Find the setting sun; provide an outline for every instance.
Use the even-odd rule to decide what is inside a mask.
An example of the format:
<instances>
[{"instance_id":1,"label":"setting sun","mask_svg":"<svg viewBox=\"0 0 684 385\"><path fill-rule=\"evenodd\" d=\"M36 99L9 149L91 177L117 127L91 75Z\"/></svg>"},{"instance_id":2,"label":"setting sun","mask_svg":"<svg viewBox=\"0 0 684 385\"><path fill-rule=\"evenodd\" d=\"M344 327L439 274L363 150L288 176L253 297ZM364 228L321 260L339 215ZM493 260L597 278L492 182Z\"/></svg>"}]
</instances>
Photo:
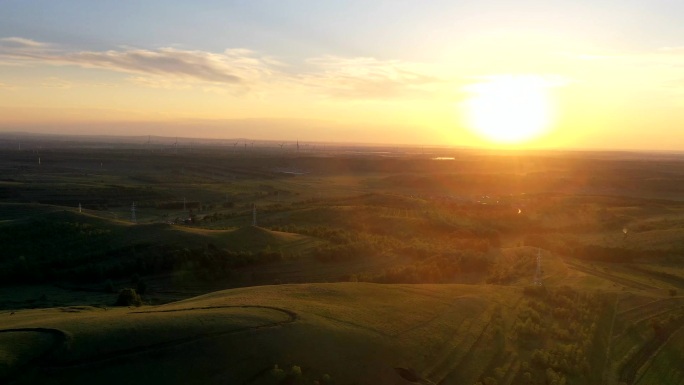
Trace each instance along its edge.
<instances>
[{"instance_id":1,"label":"setting sun","mask_svg":"<svg viewBox=\"0 0 684 385\"><path fill-rule=\"evenodd\" d=\"M464 106L466 123L469 128L487 139L499 143L514 144L531 140L543 134L549 127L552 115L552 108L547 89L550 85L544 79L538 76L516 76L508 75L492 77L485 82L474 84L466 88L471 94Z\"/></svg>"}]
</instances>

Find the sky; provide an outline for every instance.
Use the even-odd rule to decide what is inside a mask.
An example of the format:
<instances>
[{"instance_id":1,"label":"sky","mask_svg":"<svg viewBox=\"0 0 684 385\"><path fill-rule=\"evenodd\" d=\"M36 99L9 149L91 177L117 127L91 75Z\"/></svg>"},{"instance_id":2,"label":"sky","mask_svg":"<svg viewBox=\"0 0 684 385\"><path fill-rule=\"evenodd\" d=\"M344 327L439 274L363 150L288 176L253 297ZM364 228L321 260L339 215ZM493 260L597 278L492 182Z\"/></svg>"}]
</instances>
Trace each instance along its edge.
<instances>
[{"instance_id":1,"label":"sky","mask_svg":"<svg viewBox=\"0 0 684 385\"><path fill-rule=\"evenodd\" d=\"M371 143L526 148L684 150L684 2L677 0L589 0L365 1L172 1L82 0L60 1L0 0L0 131L104 135L145 135ZM529 135L514 135L529 121L538 125Z\"/></svg>"}]
</instances>

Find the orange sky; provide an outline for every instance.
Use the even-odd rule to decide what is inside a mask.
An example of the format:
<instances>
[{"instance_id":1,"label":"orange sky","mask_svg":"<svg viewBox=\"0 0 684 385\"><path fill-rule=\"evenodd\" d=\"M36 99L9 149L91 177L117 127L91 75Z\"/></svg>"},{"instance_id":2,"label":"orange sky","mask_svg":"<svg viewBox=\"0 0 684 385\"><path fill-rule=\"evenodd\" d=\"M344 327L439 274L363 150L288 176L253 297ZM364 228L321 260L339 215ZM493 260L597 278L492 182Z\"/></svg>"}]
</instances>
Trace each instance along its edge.
<instances>
[{"instance_id":1,"label":"orange sky","mask_svg":"<svg viewBox=\"0 0 684 385\"><path fill-rule=\"evenodd\" d=\"M50 10L51 2L28 2L46 7L42 16L28 11L28 6L13 2L0 4L0 127L0 131L58 132L78 134L164 135L169 136L389 143L437 144L461 146L682 150L684 145L684 41L677 41L684 33L670 13L684 9L640 5L630 8L608 0L603 6L580 6L568 1L537 2L523 1L514 9L502 1L487 1L485 5L456 5L439 1L430 6L345 3L330 2L327 7L289 3L288 14L248 5L216 10L217 15L208 16L201 2L191 8L174 3L152 21L143 17L155 14L154 1L134 10L129 2L114 11L108 3L82 8ZM476 90L498 78L530 78L542 85L548 110L535 112L548 117L542 132L518 143L503 143L483 134L467 115ZM486 99L498 101L482 108L500 120L501 132L520 129L518 114L507 112L506 97L515 105L526 91L522 89ZM77 21L86 20L91 34L83 36ZM623 19L627 13L642 29L638 32ZM220 16L235 17L234 23L222 23ZM303 30L305 17L313 30Z\"/></svg>"}]
</instances>

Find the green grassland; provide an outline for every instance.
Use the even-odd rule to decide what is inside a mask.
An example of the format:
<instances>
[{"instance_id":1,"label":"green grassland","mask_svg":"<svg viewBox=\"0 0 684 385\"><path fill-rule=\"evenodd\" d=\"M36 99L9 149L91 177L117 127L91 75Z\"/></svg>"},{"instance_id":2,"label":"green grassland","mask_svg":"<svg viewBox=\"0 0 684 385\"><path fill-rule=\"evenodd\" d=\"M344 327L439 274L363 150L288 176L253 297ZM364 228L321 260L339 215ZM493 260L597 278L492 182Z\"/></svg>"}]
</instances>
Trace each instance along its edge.
<instances>
[{"instance_id":1,"label":"green grassland","mask_svg":"<svg viewBox=\"0 0 684 385\"><path fill-rule=\"evenodd\" d=\"M32 350L16 357L4 356L5 378L18 383L89 383L96 377L100 383L118 383L127 379L143 380L155 383L236 383L259 384L281 383L280 375L289 376L292 367L298 366L302 371L292 383L313 383L328 378L335 383L472 383L492 377L513 382L520 376L530 376L540 381L553 372L573 383L595 383L593 372L602 368L589 366L589 357L577 350L602 344L598 325L578 330L579 339L569 335L561 343L554 341L555 327L574 317L588 317L590 308L599 308L602 299L579 296L572 301L588 309L586 313L561 306L555 308L572 312L561 317L536 313L534 308L574 297L579 293L558 291L542 297L515 289L492 286L456 285L385 285L357 283L260 286L219 292L161 306L133 308L110 308L76 307L20 311L12 316L3 315L0 332L0 346L8 349L22 335ZM534 330L535 321L549 327L549 333ZM592 324L602 324L602 318L591 316ZM49 329L53 344L44 342ZM274 373L275 364L284 370L284 374ZM29 361L35 370L22 371ZM547 360L556 355L564 358Z\"/></svg>"},{"instance_id":2,"label":"green grassland","mask_svg":"<svg viewBox=\"0 0 684 385\"><path fill-rule=\"evenodd\" d=\"M668 154L516 152L489 153L463 150L373 152L333 150L329 152L285 153L269 147L255 149L209 146L180 149L132 146L40 145L23 151L0 149L0 383L93 383L394 384L681 384L684 377L675 363L681 358L684 291L684 158ZM141 307L112 307L123 288L135 288L141 295ZM539 255L541 286L533 285ZM130 216L135 201L136 222ZM258 225L252 225L255 206Z\"/></svg>"}]
</instances>

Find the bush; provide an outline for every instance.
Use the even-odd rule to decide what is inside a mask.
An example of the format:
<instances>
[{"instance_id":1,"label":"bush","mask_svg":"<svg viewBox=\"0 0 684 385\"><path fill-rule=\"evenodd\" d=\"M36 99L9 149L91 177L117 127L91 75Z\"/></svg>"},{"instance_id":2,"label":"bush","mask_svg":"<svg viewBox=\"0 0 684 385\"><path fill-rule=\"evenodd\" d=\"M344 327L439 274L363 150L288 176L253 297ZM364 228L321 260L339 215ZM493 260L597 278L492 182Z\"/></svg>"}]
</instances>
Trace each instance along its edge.
<instances>
[{"instance_id":1,"label":"bush","mask_svg":"<svg viewBox=\"0 0 684 385\"><path fill-rule=\"evenodd\" d=\"M114 306L142 306L142 301L135 289L129 288L123 288L120 292L116 302Z\"/></svg>"},{"instance_id":2,"label":"bush","mask_svg":"<svg viewBox=\"0 0 684 385\"><path fill-rule=\"evenodd\" d=\"M286 374L284 370L280 369L278 365L276 363L271 371L271 374L276 380L281 381L286 377Z\"/></svg>"}]
</instances>

